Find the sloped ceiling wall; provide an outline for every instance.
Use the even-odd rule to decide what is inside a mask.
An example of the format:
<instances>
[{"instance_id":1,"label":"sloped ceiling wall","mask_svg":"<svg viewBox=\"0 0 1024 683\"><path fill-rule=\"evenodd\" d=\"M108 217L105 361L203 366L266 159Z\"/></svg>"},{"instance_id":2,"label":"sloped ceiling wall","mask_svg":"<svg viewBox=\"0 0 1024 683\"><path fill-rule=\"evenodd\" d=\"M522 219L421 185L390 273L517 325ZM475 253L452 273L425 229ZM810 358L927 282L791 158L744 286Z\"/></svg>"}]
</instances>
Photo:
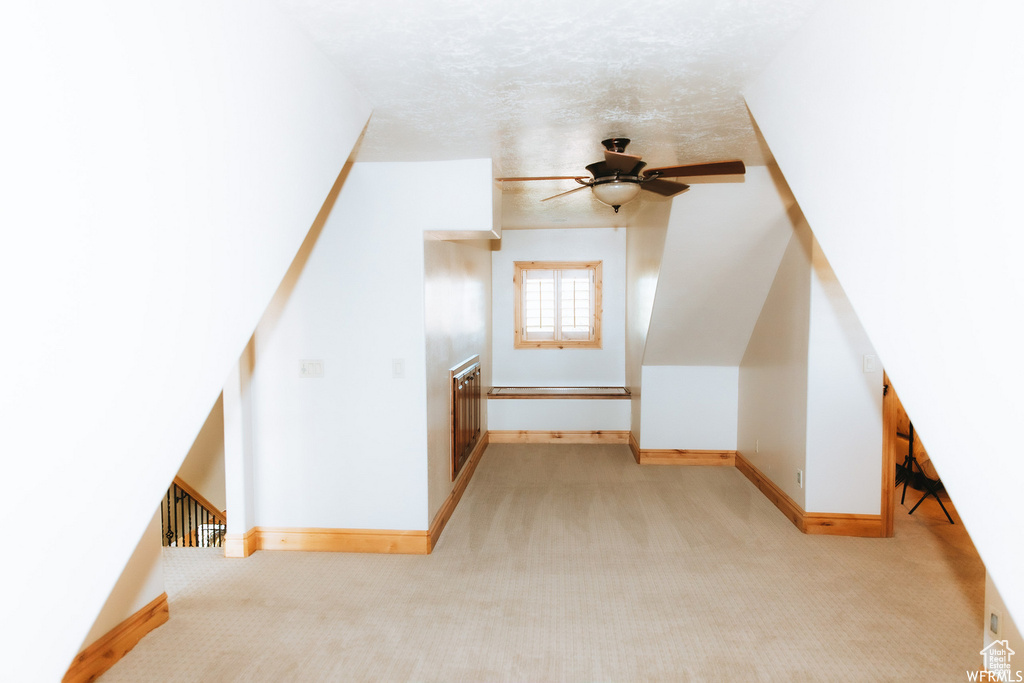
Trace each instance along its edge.
<instances>
[{"instance_id":1,"label":"sloped ceiling wall","mask_svg":"<svg viewBox=\"0 0 1024 683\"><path fill-rule=\"evenodd\" d=\"M927 436L927 448L984 562L1018 623L1024 618L1024 508L1020 496L1024 483L1019 427L1024 410L1024 362L1019 335L1024 299L1019 257L1024 250L1019 190L1024 181L1018 162L1024 155L1018 84L1024 81L1015 7L1004 3L906 3L876 4L825 3L782 54L746 92L750 109L916 426Z\"/></svg>"},{"instance_id":2,"label":"sloped ceiling wall","mask_svg":"<svg viewBox=\"0 0 1024 683\"><path fill-rule=\"evenodd\" d=\"M157 4L115 1L100 4L52 3L5 5L0 23L0 63L5 90L3 200L0 204L0 276L6 333L0 339L0 450L4 455L3 519L29 522L7 524L5 543L18 554L18 562L5 562L1 601L7 628L1 646L5 680L60 680L174 476L365 124L370 107L311 43L265 2Z\"/></svg>"},{"instance_id":3,"label":"sloped ceiling wall","mask_svg":"<svg viewBox=\"0 0 1024 683\"><path fill-rule=\"evenodd\" d=\"M784 204L765 166L749 167L744 183L701 184L674 199L643 361L643 365L738 366L793 230Z\"/></svg>"}]
</instances>

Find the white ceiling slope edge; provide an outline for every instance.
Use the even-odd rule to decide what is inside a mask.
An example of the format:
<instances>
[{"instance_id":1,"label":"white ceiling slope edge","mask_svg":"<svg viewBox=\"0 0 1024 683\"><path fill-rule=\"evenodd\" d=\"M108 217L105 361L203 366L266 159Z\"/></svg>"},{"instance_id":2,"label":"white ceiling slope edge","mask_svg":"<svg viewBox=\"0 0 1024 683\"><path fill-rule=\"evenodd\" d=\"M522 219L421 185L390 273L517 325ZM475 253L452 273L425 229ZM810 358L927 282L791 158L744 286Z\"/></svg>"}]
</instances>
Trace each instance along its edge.
<instances>
[{"instance_id":1,"label":"white ceiling slope edge","mask_svg":"<svg viewBox=\"0 0 1024 683\"><path fill-rule=\"evenodd\" d=\"M276 0L375 107L356 161L422 161L493 158L497 174L508 176L569 175L585 173L584 166L602 158L601 140L612 135L632 138L628 152L641 155L651 167L739 158L751 166L764 163L741 92L807 17L819 0L778 0L767 4L742 0L697 0L656 4L622 0L593 0L585 4L522 0L513 3L472 0L400 0L384 3L339 2L328 0ZM619 216L584 192L541 204L540 199L576 187L572 180L504 184L504 227L609 227L626 225L636 206L624 207Z\"/></svg>"},{"instance_id":2,"label":"white ceiling slope edge","mask_svg":"<svg viewBox=\"0 0 1024 683\"><path fill-rule=\"evenodd\" d=\"M739 365L793 230L786 207L766 166L749 168L744 184L701 185L675 199L671 213L644 356L643 365L730 366Z\"/></svg>"}]
</instances>

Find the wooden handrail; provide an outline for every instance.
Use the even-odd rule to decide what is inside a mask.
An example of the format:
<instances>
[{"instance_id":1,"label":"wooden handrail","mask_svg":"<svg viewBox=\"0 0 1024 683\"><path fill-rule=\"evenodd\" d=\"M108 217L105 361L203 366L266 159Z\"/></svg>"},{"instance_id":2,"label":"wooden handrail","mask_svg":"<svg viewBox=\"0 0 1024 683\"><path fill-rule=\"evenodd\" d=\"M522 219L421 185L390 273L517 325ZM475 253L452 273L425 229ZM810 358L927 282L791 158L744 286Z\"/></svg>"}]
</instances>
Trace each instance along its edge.
<instances>
[{"instance_id":1,"label":"wooden handrail","mask_svg":"<svg viewBox=\"0 0 1024 683\"><path fill-rule=\"evenodd\" d=\"M173 482L180 488L208 511L216 523L226 525L226 513L218 510L216 506L203 496L195 489L178 476L175 476Z\"/></svg>"}]
</instances>

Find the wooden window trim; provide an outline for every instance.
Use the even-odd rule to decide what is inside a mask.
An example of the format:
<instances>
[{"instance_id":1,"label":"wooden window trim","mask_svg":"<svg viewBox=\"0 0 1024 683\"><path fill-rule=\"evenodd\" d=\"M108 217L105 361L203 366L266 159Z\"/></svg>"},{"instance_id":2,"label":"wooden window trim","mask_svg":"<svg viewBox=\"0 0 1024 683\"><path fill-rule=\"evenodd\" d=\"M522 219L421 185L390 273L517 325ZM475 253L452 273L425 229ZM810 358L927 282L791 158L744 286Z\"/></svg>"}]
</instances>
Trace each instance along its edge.
<instances>
[{"instance_id":1,"label":"wooden window trim","mask_svg":"<svg viewBox=\"0 0 1024 683\"><path fill-rule=\"evenodd\" d=\"M576 349L602 349L601 323L602 319L602 261L515 261L514 266L513 288L514 292L514 348L519 349L541 348ZM527 270L581 270L586 269L594 271L594 316L593 320L594 332L593 338L589 340L559 340L527 341L523 337L522 271Z\"/></svg>"}]
</instances>

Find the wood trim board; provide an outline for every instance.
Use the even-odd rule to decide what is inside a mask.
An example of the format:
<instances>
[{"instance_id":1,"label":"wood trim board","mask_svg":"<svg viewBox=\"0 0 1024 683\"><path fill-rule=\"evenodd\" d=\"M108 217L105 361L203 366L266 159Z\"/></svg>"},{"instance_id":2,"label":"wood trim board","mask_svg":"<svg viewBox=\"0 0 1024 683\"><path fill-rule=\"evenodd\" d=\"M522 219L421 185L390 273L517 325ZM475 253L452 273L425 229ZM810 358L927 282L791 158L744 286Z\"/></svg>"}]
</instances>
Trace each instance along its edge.
<instances>
[{"instance_id":1,"label":"wood trim board","mask_svg":"<svg viewBox=\"0 0 1024 683\"><path fill-rule=\"evenodd\" d=\"M883 396L883 449L881 495L881 510L882 533L883 537L894 537L895 499L896 495L895 476L898 445L898 413L899 401L888 377L887 373L883 372L883 384L885 388Z\"/></svg>"},{"instance_id":2,"label":"wood trim board","mask_svg":"<svg viewBox=\"0 0 1024 683\"><path fill-rule=\"evenodd\" d=\"M718 450L653 449L639 449L639 456L638 463L642 465L683 465L706 466L734 466L736 451Z\"/></svg>"},{"instance_id":3,"label":"wood trim board","mask_svg":"<svg viewBox=\"0 0 1024 683\"><path fill-rule=\"evenodd\" d=\"M491 388L487 395L487 399L500 399L504 400L513 399L560 399L613 400L632 399L628 390L623 387L514 387L502 386Z\"/></svg>"},{"instance_id":4,"label":"wood trim board","mask_svg":"<svg viewBox=\"0 0 1024 683\"><path fill-rule=\"evenodd\" d=\"M443 530L458 504L489 442L489 432L485 431L462 468L449 495L439 509L431 522L429 532L429 548L428 552L432 552Z\"/></svg>"},{"instance_id":5,"label":"wood trim board","mask_svg":"<svg viewBox=\"0 0 1024 683\"><path fill-rule=\"evenodd\" d=\"M485 432L462 468L448 497L439 509L427 530L401 530L279 527L255 527L246 534L244 539L227 538L225 543L226 557L244 557L256 550L377 553L384 554L430 554L467 487L471 478L489 443L489 433ZM242 552L243 542L250 539L244 546L250 550L245 554L228 555L228 552Z\"/></svg>"},{"instance_id":6,"label":"wood trim board","mask_svg":"<svg viewBox=\"0 0 1024 683\"><path fill-rule=\"evenodd\" d=\"M570 444L628 444L629 431L610 431L604 430L578 431L498 430L488 432L490 443L501 444L551 444L555 443Z\"/></svg>"},{"instance_id":7,"label":"wood trim board","mask_svg":"<svg viewBox=\"0 0 1024 683\"><path fill-rule=\"evenodd\" d=\"M327 552L381 553L388 554L426 554L430 553L429 530L394 530L368 529L273 527L258 527L258 550L265 550Z\"/></svg>"},{"instance_id":8,"label":"wood trim board","mask_svg":"<svg viewBox=\"0 0 1024 683\"><path fill-rule=\"evenodd\" d=\"M259 548L259 527L253 527L244 534L226 534L224 541L224 553L225 557L234 558L244 558L249 556Z\"/></svg>"},{"instance_id":9,"label":"wood trim board","mask_svg":"<svg viewBox=\"0 0 1024 683\"><path fill-rule=\"evenodd\" d=\"M134 647L143 637L170 619L167 594L163 593L141 609L80 652L74 659L62 680L65 683L83 683L93 681L109 669Z\"/></svg>"},{"instance_id":10,"label":"wood trim board","mask_svg":"<svg viewBox=\"0 0 1024 683\"><path fill-rule=\"evenodd\" d=\"M732 450L665 449L641 449L635 436L630 430L627 441L634 458L638 465L678 465L709 466L734 466L736 451Z\"/></svg>"},{"instance_id":11,"label":"wood trim board","mask_svg":"<svg viewBox=\"0 0 1024 683\"><path fill-rule=\"evenodd\" d=\"M638 442L631 430L628 437L628 444L636 462L640 465L641 457L641 450L639 446Z\"/></svg>"},{"instance_id":12,"label":"wood trim board","mask_svg":"<svg viewBox=\"0 0 1024 683\"><path fill-rule=\"evenodd\" d=\"M801 523L804 512L800 506L771 480L762 473L745 458L741 453L737 452L735 459L735 466L750 481L796 526L803 531Z\"/></svg>"},{"instance_id":13,"label":"wood trim board","mask_svg":"<svg viewBox=\"0 0 1024 683\"><path fill-rule=\"evenodd\" d=\"M882 516L876 515L830 513L804 513L800 530L809 535L828 535L873 538L885 538Z\"/></svg>"},{"instance_id":14,"label":"wood trim board","mask_svg":"<svg viewBox=\"0 0 1024 683\"><path fill-rule=\"evenodd\" d=\"M735 458L735 465L802 533L814 535L829 535L863 537L885 537L885 529L882 515L834 513L807 513L787 494L737 451Z\"/></svg>"}]
</instances>

